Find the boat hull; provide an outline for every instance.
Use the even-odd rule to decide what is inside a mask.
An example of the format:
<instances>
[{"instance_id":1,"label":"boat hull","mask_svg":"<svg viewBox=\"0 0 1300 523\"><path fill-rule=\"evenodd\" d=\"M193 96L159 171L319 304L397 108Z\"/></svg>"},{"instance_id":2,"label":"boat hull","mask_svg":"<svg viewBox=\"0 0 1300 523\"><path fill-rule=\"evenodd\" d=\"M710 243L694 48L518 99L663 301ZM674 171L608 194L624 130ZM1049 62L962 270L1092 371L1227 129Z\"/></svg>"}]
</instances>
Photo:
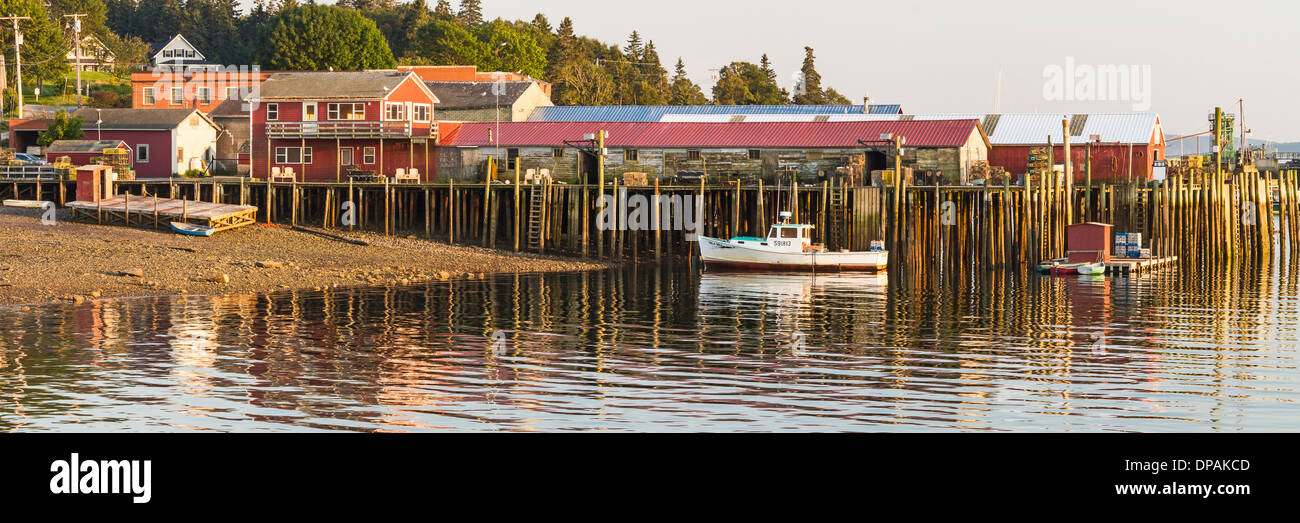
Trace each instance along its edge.
<instances>
[{"instance_id":1,"label":"boat hull","mask_svg":"<svg viewBox=\"0 0 1300 523\"><path fill-rule=\"evenodd\" d=\"M786 252L756 249L739 246L723 240L701 237L699 243L702 259L706 266L713 268L739 270L823 271L833 272L852 271L876 272L887 270L889 252L881 251L853 252Z\"/></svg>"},{"instance_id":2,"label":"boat hull","mask_svg":"<svg viewBox=\"0 0 1300 523\"><path fill-rule=\"evenodd\" d=\"M191 224L178 222L171 222L170 226L173 231L179 234L193 236L210 237L215 233L215 229L208 227L199 226Z\"/></svg>"}]
</instances>

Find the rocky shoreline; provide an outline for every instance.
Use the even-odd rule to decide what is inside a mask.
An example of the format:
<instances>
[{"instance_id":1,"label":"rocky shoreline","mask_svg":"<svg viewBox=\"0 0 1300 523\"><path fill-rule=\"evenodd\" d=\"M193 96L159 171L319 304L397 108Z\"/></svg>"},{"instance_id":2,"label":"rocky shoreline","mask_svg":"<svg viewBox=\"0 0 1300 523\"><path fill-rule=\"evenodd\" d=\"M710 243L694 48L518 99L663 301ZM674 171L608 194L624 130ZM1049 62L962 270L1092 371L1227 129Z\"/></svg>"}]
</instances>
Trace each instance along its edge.
<instances>
[{"instance_id":1,"label":"rocky shoreline","mask_svg":"<svg viewBox=\"0 0 1300 523\"><path fill-rule=\"evenodd\" d=\"M56 225L42 225L37 210L0 208L0 307L110 297L192 294L212 295L272 291L291 288L315 289L338 286L399 285L457 278L480 278L490 274L581 271L608 268L605 264L555 257L520 254L467 246L450 245L413 237L393 237L364 232L346 233L347 237L367 241L370 246L359 246L277 226L254 226L223 232L209 238L190 237L149 229L72 223L62 214Z\"/></svg>"}]
</instances>

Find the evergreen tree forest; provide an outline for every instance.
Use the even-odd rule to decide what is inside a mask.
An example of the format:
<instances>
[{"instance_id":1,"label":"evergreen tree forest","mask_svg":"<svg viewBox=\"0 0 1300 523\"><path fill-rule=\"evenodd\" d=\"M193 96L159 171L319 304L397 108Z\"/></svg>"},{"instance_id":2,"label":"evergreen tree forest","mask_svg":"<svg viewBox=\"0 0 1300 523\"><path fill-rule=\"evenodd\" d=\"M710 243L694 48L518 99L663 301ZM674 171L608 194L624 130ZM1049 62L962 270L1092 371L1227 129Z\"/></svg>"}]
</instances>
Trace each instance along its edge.
<instances>
[{"instance_id":1,"label":"evergreen tree forest","mask_svg":"<svg viewBox=\"0 0 1300 523\"><path fill-rule=\"evenodd\" d=\"M539 13L530 20L485 19L481 0L341 0L333 5L295 0L255 0L246 10L233 0L0 0L0 12L32 18L23 22L24 77L53 78L66 74L71 66L61 59L74 40L64 14L86 13L81 32L98 37L117 57L112 73L123 79L149 62L154 48L181 33L212 63L227 65L258 65L265 70L358 70L410 65L475 65L482 71L515 71L553 84L553 100L559 105L848 104L850 100L828 87L823 89L811 48L806 48L799 81L789 89L782 87L765 53L757 63L738 61L720 66L708 90L688 77L683 57L661 57L653 37L633 30L624 42L608 43L584 36L569 17L555 22ZM13 63L13 32L4 31L0 43L8 63ZM13 74L7 76L6 91L14 88Z\"/></svg>"}]
</instances>

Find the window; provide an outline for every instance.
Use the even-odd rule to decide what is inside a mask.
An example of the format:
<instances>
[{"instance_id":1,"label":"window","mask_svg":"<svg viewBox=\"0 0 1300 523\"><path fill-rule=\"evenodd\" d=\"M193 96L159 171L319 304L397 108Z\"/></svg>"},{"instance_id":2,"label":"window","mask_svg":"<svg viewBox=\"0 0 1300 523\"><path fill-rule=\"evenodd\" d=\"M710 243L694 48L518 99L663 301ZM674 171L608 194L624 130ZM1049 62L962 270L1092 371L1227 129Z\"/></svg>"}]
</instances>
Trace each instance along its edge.
<instances>
[{"instance_id":1,"label":"window","mask_svg":"<svg viewBox=\"0 0 1300 523\"><path fill-rule=\"evenodd\" d=\"M634 149L629 149L624 151L624 160L628 162L634 162L638 161L639 155L639 151Z\"/></svg>"},{"instance_id":2,"label":"window","mask_svg":"<svg viewBox=\"0 0 1300 523\"><path fill-rule=\"evenodd\" d=\"M172 87L171 90L171 94L170 103L173 105L183 105L183 87Z\"/></svg>"},{"instance_id":3,"label":"window","mask_svg":"<svg viewBox=\"0 0 1300 523\"><path fill-rule=\"evenodd\" d=\"M350 147L345 147L340 149L340 165L346 166L350 166L354 165L354 149Z\"/></svg>"},{"instance_id":4,"label":"window","mask_svg":"<svg viewBox=\"0 0 1300 523\"><path fill-rule=\"evenodd\" d=\"M156 102L156 98L155 89L152 87L147 87L143 89L143 105L154 105Z\"/></svg>"},{"instance_id":5,"label":"window","mask_svg":"<svg viewBox=\"0 0 1300 523\"><path fill-rule=\"evenodd\" d=\"M748 151L748 158L751 160L757 160L761 159L761 151L756 149L752 149Z\"/></svg>"},{"instance_id":6,"label":"window","mask_svg":"<svg viewBox=\"0 0 1300 523\"><path fill-rule=\"evenodd\" d=\"M278 120L278 104L274 103L268 103L266 109L267 120Z\"/></svg>"},{"instance_id":7,"label":"window","mask_svg":"<svg viewBox=\"0 0 1300 523\"><path fill-rule=\"evenodd\" d=\"M284 164L310 164L312 161L312 148L308 147L304 148L300 147L277 147L275 150L275 163Z\"/></svg>"},{"instance_id":8,"label":"window","mask_svg":"<svg viewBox=\"0 0 1300 523\"><path fill-rule=\"evenodd\" d=\"M199 102L204 104L211 103L212 99L211 88L209 87L197 87L197 95Z\"/></svg>"},{"instance_id":9,"label":"window","mask_svg":"<svg viewBox=\"0 0 1300 523\"><path fill-rule=\"evenodd\" d=\"M564 158L564 148L552 148L552 158Z\"/></svg>"},{"instance_id":10,"label":"window","mask_svg":"<svg viewBox=\"0 0 1300 523\"><path fill-rule=\"evenodd\" d=\"M385 104L385 120L398 121L405 119L404 108L405 110L404 104L397 102L389 102Z\"/></svg>"},{"instance_id":11,"label":"window","mask_svg":"<svg viewBox=\"0 0 1300 523\"><path fill-rule=\"evenodd\" d=\"M330 120L364 120L365 106L363 103L330 103L327 107L327 118Z\"/></svg>"},{"instance_id":12,"label":"window","mask_svg":"<svg viewBox=\"0 0 1300 523\"><path fill-rule=\"evenodd\" d=\"M242 98L239 95L239 87L226 87L226 99L231 100L238 100Z\"/></svg>"},{"instance_id":13,"label":"window","mask_svg":"<svg viewBox=\"0 0 1300 523\"><path fill-rule=\"evenodd\" d=\"M375 147L365 147L363 151L363 164L375 164Z\"/></svg>"},{"instance_id":14,"label":"window","mask_svg":"<svg viewBox=\"0 0 1300 523\"><path fill-rule=\"evenodd\" d=\"M796 238L798 235L798 229L790 227L782 228L782 238Z\"/></svg>"},{"instance_id":15,"label":"window","mask_svg":"<svg viewBox=\"0 0 1300 523\"><path fill-rule=\"evenodd\" d=\"M431 113L432 109L430 104L415 104L413 107L413 120L417 122L429 122L431 119Z\"/></svg>"},{"instance_id":16,"label":"window","mask_svg":"<svg viewBox=\"0 0 1300 523\"><path fill-rule=\"evenodd\" d=\"M701 152L698 150L689 150L687 153L687 159L692 161L696 161L701 159Z\"/></svg>"},{"instance_id":17,"label":"window","mask_svg":"<svg viewBox=\"0 0 1300 523\"><path fill-rule=\"evenodd\" d=\"M184 162L185 157L184 156L184 148L182 147L177 147L176 153L176 157L179 161Z\"/></svg>"},{"instance_id":18,"label":"window","mask_svg":"<svg viewBox=\"0 0 1300 523\"><path fill-rule=\"evenodd\" d=\"M147 144L138 144L136 150L136 163L148 163L150 159L150 146Z\"/></svg>"},{"instance_id":19,"label":"window","mask_svg":"<svg viewBox=\"0 0 1300 523\"><path fill-rule=\"evenodd\" d=\"M506 168L510 170L514 169L519 157L520 151L518 148L508 148L507 151L507 159Z\"/></svg>"}]
</instances>

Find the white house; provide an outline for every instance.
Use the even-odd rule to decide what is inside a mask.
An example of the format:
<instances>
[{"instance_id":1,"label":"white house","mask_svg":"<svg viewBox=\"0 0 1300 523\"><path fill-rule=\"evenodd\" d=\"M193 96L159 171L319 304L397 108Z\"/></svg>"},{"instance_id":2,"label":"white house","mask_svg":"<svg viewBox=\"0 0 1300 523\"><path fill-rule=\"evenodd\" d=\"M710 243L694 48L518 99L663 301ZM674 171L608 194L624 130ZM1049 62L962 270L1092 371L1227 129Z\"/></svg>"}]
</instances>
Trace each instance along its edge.
<instances>
[{"instance_id":1,"label":"white house","mask_svg":"<svg viewBox=\"0 0 1300 523\"><path fill-rule=\"evenodd\" d=\"M177 34L164 44L158 47L157 51L153 56L153 67L169 67L175 69L189 70L194 69L205 69L216 68L215 64L208 63L204 55L181 34Z\"/></svg>"}]
</instances>

